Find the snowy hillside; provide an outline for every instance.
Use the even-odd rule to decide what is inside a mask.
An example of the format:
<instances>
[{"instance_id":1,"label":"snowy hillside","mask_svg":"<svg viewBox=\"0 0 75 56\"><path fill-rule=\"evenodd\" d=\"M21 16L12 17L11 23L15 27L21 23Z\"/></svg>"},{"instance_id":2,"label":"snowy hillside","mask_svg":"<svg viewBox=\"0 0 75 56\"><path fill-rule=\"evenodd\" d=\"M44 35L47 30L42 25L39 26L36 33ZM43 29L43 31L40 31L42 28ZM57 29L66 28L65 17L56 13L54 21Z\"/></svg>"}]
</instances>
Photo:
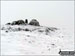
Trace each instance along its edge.
<instances>
[{"instance_id":1,"label":"snowy hillside","mask_svg":"<svg viewBox=\"0 0 75 56\"><path fill-rule=\"evenodd\" d=\"M1 55L59 55L59 49L62 49L60 50L64 49L68 50L73 49L72 43L73 44L74 44L72 40L74 40L67 37L64 36L66 35L64 35L62 30L58 28L52 27L38 26L24 25L18 25L20 26L16 25L12 25L14 26L8 25L2 25L1 28ZM70 47L65 47L68 46Z\"/></svg>"}]
</instances>

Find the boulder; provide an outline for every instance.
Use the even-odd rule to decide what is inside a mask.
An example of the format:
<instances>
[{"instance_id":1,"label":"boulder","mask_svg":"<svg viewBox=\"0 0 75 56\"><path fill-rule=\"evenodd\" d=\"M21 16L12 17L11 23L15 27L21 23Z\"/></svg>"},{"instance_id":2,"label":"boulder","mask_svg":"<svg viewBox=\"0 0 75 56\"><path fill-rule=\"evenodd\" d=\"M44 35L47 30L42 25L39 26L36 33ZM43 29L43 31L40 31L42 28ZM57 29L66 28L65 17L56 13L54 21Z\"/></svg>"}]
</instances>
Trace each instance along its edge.
<instances>
[{"instance_id":1,"label":"boulder","mask_svg":"<svg viewBox=\"0 0 75 56\"><path fill-rule=\"evenodd\" d=\"M18 21L14 21L13 20L12 25L18 25L25 24L23 20L19 20Z\"/></svg>"},{"instance_id":2,"label":"boulder","mask_svg":"<svg viewBox=\"0 0 75 56\"><path fill-rule=\"evenodd\" d=\"M11 25L11 23L7 23L6 25Z\"/></svg>"},{"instance_id":3,"label":"boulder","mask_svg":"<svg viewBox=\"0 0 75 56\"><path fill-rule=\"evenodd\" d=\"M16 21L19 23L17 24L24 24L24 22L25 21L21 20Z\"/></svg>"},{"instance_id":4,"label":"boulder","mask_svg":"<svg viewBox=\"0 0 75 56\"><path fill-rule=\"evenodd\" d=\"M26 31L30 31L27 27L25 30Z\"/></svg>"},{"instance_id":5,"label":"boulder","mask_svg":"<svg viewBox=\"0 0 75 56\"><path fill-rule=\"evenodd\" d=\"M36 19L32 19L29 24L29 25L40 26L38 21Z\"/></svg>"},{"instance_id":6,"label":"boulder","mask_svg":"<svg viewBox=\"0 0 75 56\"><path fill-rule=\"evenodd\" d=\"M28 20L26 18L25 20L25 24L28 24Z\"/></svg>"},{"instance_id":7,"label":"boulder","mask_svg":"<svg viewBox=\"0 0 75 56\"><path fill-rule=\"evenodd\" d=\"M12 25L16 25L17 23L17 21L14 21L10 24Z\"/></svg>"}]
</instances>

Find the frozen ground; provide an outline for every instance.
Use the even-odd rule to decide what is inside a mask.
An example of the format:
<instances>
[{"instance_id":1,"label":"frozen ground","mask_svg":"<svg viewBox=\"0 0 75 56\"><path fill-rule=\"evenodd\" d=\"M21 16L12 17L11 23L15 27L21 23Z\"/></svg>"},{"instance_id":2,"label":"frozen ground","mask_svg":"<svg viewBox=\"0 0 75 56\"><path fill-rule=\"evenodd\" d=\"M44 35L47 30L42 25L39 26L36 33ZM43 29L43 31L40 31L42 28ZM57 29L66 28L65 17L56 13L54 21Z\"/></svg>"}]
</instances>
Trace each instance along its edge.
<instances>
[{"instance_id":1,"label":"frozen ground","mask_svg":"<svg viewBox=\"0 0 75 56\"><path fill-rule=\"evenodd\" d=\"M50 30L47 32L45 31L47 27L43 27L29 26L30 25L26 26L5 26L5 25L1 27L3 27L5 28L2 28L1 33L1 55L60 55L58 54L59 50L59 49L64 50L73 50L74 48L74 38L73 37L75 36L70 35L68 30L64 28L57 29L57 30L53 28L50 27ZM28 31L23 30L26 29L25 28L30 30ZM21 28L21 30L19 30L16 28Z\"/></svg>"}]
</instances>

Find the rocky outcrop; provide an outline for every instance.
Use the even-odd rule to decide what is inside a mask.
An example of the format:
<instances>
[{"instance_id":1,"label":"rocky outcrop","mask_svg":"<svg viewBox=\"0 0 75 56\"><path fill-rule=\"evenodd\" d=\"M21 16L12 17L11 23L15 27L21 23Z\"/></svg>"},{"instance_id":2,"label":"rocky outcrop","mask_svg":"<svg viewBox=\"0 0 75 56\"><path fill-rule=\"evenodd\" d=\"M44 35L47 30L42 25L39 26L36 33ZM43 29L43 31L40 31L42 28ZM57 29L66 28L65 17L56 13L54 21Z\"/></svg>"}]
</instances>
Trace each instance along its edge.
<instances>
[{"instance_id":1,"label":"rocky outcrop","mask_svg":"<svg viewBox=\"0 0 75 56\"><path fill-rule=\"evenodd\" d=\"M28 25L26 24L36 26L40 26L39 22L35 19L32 19L29 24L27 19L26 18L24 22L23 20L13 21L12 23L8 23L5 25Z\"/></svg>"}]
</instances>

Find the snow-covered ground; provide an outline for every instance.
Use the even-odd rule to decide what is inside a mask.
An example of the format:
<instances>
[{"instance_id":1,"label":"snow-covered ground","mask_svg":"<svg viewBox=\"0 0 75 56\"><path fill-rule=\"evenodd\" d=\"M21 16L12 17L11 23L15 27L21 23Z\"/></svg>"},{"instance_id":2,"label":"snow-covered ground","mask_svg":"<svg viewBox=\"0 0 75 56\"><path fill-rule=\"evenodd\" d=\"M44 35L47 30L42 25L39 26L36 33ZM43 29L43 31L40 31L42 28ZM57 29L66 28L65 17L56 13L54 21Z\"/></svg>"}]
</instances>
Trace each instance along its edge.
<instances>
[{"instance_id":1,"label":"snow-covered ground","mask_svg":"<svg viewBox=\"0 0 75 56\"><path fill-rule=\"evenodd\" d=\"M5 26L1 26L5 28L2 28L1 33L1 55L59 55L59 51L60 49L63 50L73 50L74 48L74 36L70 35L67 29L63 28L58 29L60 28L54 28L50 27L49 29L50 29L48 32L46 31L47 27L39 26L41 27L36 26L32 26L28 25L26 26L22 25L24 26L20 26L14 25L16 26L11 26L3 25ZM29 29L29 31L25 31L24 29ZM18 30L19 27L21 30Z\"/></svg>"}]
</instances>

